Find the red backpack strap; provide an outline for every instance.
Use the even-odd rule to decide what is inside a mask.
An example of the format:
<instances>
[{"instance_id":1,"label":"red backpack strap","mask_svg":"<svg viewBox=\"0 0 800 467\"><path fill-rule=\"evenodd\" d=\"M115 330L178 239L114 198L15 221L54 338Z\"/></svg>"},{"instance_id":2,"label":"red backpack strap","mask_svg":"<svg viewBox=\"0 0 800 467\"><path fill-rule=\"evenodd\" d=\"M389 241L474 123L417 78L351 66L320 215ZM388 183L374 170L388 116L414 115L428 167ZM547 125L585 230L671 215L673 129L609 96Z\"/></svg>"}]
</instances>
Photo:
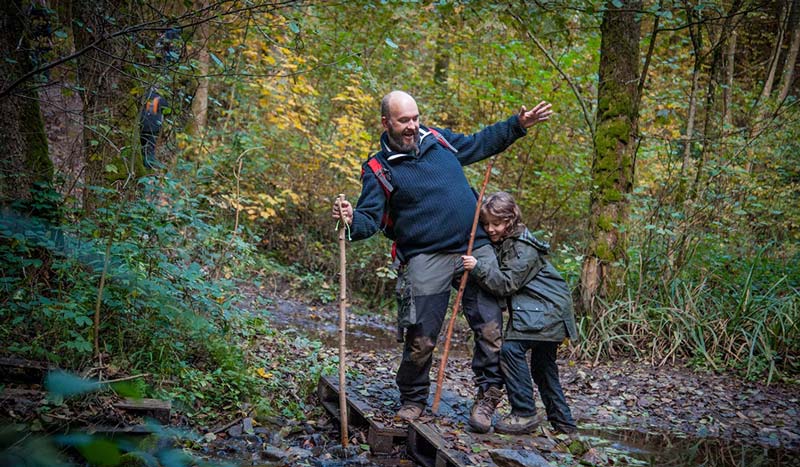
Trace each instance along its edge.
<instances>
[{"instance_id":1,"label":"red backpack strap","mask_svg":"<svg viewBox=\"0 0 800 467\"><path fill-rule=\"evenodd\" d=\"M387 200L389 199L394 189L387 176L387 171L376 157L371 157L373 158L368 159L367 164L372 171L374 173L386 196Z\"/></svg>"},{"instance_id":2,"label":"red backpack strap","mask_svg":"<svg viewBox=\"0 0 800 467\"><path fill-rule=\"evenodd\" d=\"M432 128L429 128L429 131L432 133L439 143L449 150L455 153L459 151L436 130Z\"/></svg>"},{"instance_id":3,"label":"red backpack strap","mask_svg":"<svg viewBox=\"0 0 800 467\"><path fill-rule=\"evenodd\" d=\"M381 230L387 233L387 229L391 230L393 227L393 220L389 214L389 200L394 189L387 176L388 172L377 158L374 156L368 159L367 164L370 169L375 175L380 185L384 192L386 198L386 202L383 216L381 220ZM391 256L394 261L397 255L396 244L396 240L392 246ZM364 174L364 170L362 168L362 178Z\"/></svg>"}]
</instances>

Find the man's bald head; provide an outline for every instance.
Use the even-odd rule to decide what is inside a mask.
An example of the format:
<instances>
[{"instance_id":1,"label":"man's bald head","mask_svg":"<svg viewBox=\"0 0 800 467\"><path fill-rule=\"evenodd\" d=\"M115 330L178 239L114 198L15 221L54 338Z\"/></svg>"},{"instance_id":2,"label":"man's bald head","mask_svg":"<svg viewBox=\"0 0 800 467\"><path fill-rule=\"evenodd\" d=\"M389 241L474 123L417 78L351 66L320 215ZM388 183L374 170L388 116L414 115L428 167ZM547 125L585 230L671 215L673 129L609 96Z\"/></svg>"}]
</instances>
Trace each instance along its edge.
<instances>
[{"instance_id":1,"label":"man's bald head","mask_svg":"<svg viewBox=\"0 0 800 467\"><path fill-rule=\"evenodd\" d=\"M381 117L389 118L392 107L396 106L399 104L406 104L410 102L416 106L416 102L413 97L404 91L395 90L386 94L381 101Z\"/></svg>"}]
</instances>

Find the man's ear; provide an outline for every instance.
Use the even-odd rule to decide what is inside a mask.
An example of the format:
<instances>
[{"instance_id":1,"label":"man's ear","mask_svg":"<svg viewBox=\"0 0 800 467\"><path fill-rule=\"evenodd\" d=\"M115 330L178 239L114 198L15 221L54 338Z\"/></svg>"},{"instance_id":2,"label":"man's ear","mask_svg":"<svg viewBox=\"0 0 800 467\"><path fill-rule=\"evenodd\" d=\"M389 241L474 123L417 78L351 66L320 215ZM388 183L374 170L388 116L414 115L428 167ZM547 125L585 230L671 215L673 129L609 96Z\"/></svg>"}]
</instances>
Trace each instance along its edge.
<instances>
[{"instance_id":1,"label":"man's ear","mask_svg":"<svg viewBox=\"0 0 800 467\"><path fill-rule=\"evenodd\" d=\"M383 128L388 130L389 126L388 122L388 118L386 116L382 116L381 119L381 121Z\"/></svg>"}]
</instances>

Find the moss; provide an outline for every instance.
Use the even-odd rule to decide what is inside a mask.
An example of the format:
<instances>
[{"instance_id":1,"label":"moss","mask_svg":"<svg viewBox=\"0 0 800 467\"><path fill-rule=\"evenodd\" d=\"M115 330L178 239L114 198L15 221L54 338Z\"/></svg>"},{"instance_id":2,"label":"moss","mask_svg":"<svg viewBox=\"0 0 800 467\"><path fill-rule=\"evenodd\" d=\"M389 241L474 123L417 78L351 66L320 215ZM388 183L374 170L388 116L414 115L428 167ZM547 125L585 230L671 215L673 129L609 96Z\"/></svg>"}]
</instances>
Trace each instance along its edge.
<instances>
[{"instance_id":1,"label":"moss","mask_svg":"<svg viewBox=\"0 0 800 467\"><path fill-rule=\"evenodd\" d=\"M597 220L597 227L604 231L611 231L613 228L613 220L610 216L606 215L600 215Z\"/></svg>"},{"instance_id":2,"label":"moss","mask_svg":"<svg viewBox=\"0 0 800 467\"><path fill-rule=\"evenodd\" d=\"M594 251L595 255L602 261L609 262L613 262L616 258L613 253L612 248L608 244L601 240L596 243Z\"/></svg>"},{"instance_id":3,"label":"moss","mask_svg":"<svg viewBox=\"0 0 800 467\"><path fill-rule=\"evenodd\" d=\"M116 465L119 467L148 467L149 464L147 460L138 453L134 452L123 454L120 458L120 462Z\"/></svg>"},{"instance_id":4,"label":"moss","mask_svg":"<svg viewBox=\"0 0 800 467\"><path fill-rule=\"evenodd\" d=\"M605 202L605 204L623 201L623 195L618 189L613 187L610 187L602 191L602 198Z\"/></svg>"}]
</instances>

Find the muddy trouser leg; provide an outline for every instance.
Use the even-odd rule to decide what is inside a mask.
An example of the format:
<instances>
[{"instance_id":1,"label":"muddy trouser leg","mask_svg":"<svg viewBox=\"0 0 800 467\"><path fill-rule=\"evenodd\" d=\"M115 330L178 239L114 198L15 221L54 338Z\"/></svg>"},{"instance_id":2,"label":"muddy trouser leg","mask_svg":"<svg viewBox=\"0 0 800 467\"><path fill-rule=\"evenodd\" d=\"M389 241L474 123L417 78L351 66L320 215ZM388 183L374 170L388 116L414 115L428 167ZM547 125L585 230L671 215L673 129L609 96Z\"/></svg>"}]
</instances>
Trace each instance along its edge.
<instances>
[{"instance_id":1,"label":"muddy trouser leg","mask_svg":"<svg viewBox=\"0 0 800 467\"><path fill-rule=\"evenodd\" d=\"M531 373L526 360L526 353L533 343L532 341L516 340L507 340L503 342L501 353L501 364L508 398L514 414L524 417L534 416L536 412Z\"/></svg>"},{"instance_id":2,"label":"muddy trouser leg","mask_svg":"<svg viewBox=\"0 0 800 467\"><path fill-rule=\"evenodd\" d=\"M437 338L442 326L449 298L449 293L430 296L415 297L418 316L417 324L407 328L402 359L397 375L396 380L401 396L401 403L411 402L425 406L428 398L430 386L430 373L432 362L433 352Z\"/></svg>"},{"instance_id":3,"label":"muddy trouser leg","mask_svg":"<svg viewBox=\"0 0 800 467\"><path fill-rule=\"evenodd\" d=\"M572 427L576 426L559 381L559 374L556 359L557 348L560 343L554 342L534 342L531 348L531 375L537 387L546 410L549 421Z\"/></svg>"},{"instance_id":4,"label":"muddy trouser leg","mask_svg":"<svg viewBox=\"0 0 800 467\"><path fill-rule=\"evenodd\" d=\"M413 301L416 314L415 325L407 326L402 360L395 379L400 392L401 403L412 403L426 406L430 388L430 373L434 348L444 320L450 295L450 285L453 275L453 255L423 254L413 257L405 267L403 281L413 289L409 295Z\"/></svg>"},{"instance_id":5,"label":"muddy trouser leg","mask_svg":"<svg viewBox=\"0 0 800 467\"><path fill-rule=\"evenodd\" d=\"M484 290L474 281L470 279L467 284L462 301L465 316L473 332L475 344L472 363L472 367L475 377L474 381L477 387L485 391L491 386L502 388L503 380L500 365L500 351L502 343L502 311L499 305L497 298ZM494 260L494 252L490 244L474 250L473 255L480 261L483 256L491 255Z\"/></svg>"}]
</instances>

